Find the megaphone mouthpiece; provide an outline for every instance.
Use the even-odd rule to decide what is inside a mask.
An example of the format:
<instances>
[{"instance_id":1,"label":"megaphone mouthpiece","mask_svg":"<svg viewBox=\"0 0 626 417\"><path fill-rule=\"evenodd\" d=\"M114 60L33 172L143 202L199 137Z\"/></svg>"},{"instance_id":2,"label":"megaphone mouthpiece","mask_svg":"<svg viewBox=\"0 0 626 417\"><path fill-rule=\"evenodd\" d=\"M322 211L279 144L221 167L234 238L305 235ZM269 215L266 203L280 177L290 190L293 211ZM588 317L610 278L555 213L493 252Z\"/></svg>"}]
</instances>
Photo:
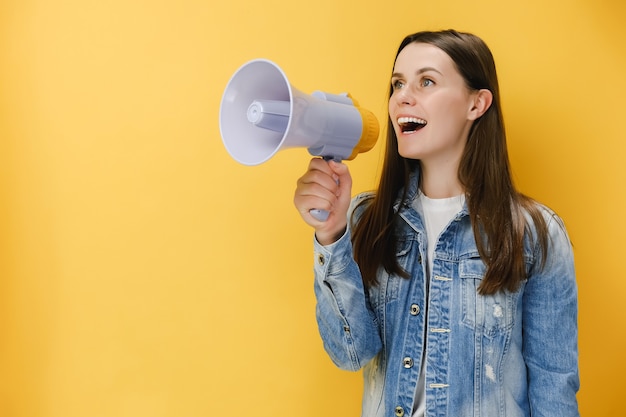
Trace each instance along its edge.
<instances>
[{"instance_id":1,"label":"megaphone mouthpiece","mask_svg":"<svg viewBox=\"0 0 626 417\"><path fill-rule=\"evenodd\" d=\"M357 108L361 116L363 125L363 132L357 144L354 146L352 154L346 159L351 160L355 158L360 153L366 152L372 149L376 144L379 134L379 126L378 121L373 113L367 110L357 106Z\"/></svg>"}]
</instances>

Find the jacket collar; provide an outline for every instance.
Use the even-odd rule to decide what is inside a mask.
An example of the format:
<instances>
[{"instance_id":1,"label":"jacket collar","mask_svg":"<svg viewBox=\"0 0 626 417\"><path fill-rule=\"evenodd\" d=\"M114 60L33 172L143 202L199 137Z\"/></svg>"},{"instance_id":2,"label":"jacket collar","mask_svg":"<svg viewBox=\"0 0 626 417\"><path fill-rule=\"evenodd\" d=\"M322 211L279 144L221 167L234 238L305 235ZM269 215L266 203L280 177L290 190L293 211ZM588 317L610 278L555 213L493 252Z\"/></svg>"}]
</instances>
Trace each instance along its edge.
<instances>
[{"instance_id":1,"label":"jacket collar","mask_svg":"<svg viewBox=\"0 0 626 417\"><path fill-rule=\"evenodd\" d=\"M410 173L407 187L406 199L402 202L402 196L404 192L404 187L401 189L394 203L394 211L396 212L405 210L409 208L413 205L413 201L418 197L420 192L419 187L421 171L418 166ZM465 199L462 210L458 214L458 218L470 214L467 205L467 199Z\"/></svg>"}]
</instances>

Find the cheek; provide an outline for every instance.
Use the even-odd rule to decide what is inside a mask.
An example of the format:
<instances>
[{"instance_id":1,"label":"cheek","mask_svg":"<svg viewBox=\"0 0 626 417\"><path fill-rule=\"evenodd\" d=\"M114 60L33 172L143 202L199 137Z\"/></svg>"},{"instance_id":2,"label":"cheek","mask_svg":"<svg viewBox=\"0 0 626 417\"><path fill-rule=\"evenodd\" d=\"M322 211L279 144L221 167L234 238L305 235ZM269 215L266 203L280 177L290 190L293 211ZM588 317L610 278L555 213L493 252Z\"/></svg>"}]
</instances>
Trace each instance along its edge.
<instances>
[{"instance_id":1,"label":"cheek","mask_svg":"<svg viewBox=\"0 0 626 417\"><path fill-rule=\"evenodd\" d=\"M388 106L388 116L391 123L395 131L397 132L396 120L395 119L396 109L395 107L391 102Z\"/></svg>"},{"instance_id":2,"label":"cheek","mask_svg":"<svg viewBox=\"0 0 626 417\"><path fill-rule=\"evenodd\" d=\"M389 112L389 121L390 119L394 126L395 126L396 122L396 119L401 111L400 107L394 102L395 101L390 100L387 109Z\"/></svg>"}]
</instances>

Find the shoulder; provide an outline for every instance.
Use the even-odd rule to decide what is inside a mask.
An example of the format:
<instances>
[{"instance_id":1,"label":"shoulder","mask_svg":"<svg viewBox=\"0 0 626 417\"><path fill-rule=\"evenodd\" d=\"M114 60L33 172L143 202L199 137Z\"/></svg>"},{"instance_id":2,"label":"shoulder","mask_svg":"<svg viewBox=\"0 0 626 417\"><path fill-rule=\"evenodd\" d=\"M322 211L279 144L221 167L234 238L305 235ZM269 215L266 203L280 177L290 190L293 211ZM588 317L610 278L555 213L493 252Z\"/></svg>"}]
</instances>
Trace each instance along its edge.
<instances>
[{"instance_id":1,"label":"shoulder","mask_svg":"<svg viewBox=\"0 0 626 417\"><path fill-rule=\"evenodd\" d=\"M550 256L550 254L561 253L564 251L571 251L571 242L563 220L553 209L542 203L529 199L523 209L523 213L525 217L527 234L533 243L535 256ZM543 247L544 252L540 251Z\"/></svg>"},{"instance_id":2,"label":"shoulder","mask_svg":"<svg viewBox=\"0 0 626 417\"><path fill-rule=\"evenodd\" d=\"M351 219L351 223L356 224L363 214L367 208L373 201L376 195L375 192L370 191L364 192L358 194L352 198L348 213L348 218Z\"/></svg>"},{"instance_id":3,"label":"shoulder","mask_svg":"<svg viewBox=\"0 0 626 417\"><path fill-rule=\"evenodd\" d=\"M537 229L543 229L551 232L555 229L561 229L565 232L565 226L564 222L554 210L541 202L526 197L526 202L520 207L527 223L531 228L533 234L537 234Z\"/></svg>"}]
</instances>

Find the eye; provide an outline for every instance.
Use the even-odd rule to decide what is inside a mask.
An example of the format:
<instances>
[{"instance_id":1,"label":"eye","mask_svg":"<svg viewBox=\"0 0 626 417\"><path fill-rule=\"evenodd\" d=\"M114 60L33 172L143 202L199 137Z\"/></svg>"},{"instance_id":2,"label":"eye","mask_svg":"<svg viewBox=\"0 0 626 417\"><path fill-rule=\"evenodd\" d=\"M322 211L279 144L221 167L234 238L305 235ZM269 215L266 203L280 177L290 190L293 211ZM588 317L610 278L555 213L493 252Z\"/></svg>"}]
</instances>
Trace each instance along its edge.
<instances>
[{"instance_id":1,"label":"eye","mask_svg":"<svg viewBox=\"0 0 626 417\"><path fill-rule=\"evenodd\" d=\"M423 78L420 83L422 87L427 87L431 86L435 84L434 81L428 78Z\"/></svg>"},{"instance_id":2,"label":"eye","mask_svg":"<svg viewBox=\"0 0 626 417\"><path fill-rule=\"evenodd\" d=\"M404 87L405 83L401 80L397 79L396 80L392 80L391 84L394 91L398 90Z\"/></svg>"}]
</instances>

